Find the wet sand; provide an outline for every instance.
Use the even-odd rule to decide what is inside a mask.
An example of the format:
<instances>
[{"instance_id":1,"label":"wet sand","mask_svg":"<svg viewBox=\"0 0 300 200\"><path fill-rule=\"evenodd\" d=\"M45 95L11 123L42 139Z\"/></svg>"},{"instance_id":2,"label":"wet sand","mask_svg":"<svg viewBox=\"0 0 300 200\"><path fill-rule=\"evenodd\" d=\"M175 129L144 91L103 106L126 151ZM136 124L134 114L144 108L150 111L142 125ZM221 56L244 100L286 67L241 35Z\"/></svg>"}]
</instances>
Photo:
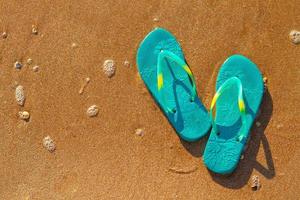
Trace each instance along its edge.
<instances>
[{"instance_id":1,"label":"wet sand","mask_svg":"<svg viewBox=\"0 0 300 200\"><path fill-rule=\"evenodd\" d=\"M0 199L299 199L300 171L299 105L300 93L300 45L293 44L288 37L291 30L300 30L300 0L248 1L218 1L214 0L192 1L101 1L90 0L84 1L57 0L29 1L0 1L0 31L7 33L6 37L0 38ZM232 54L240 53L253 60L268 79L267 88L258 120L262 126L253 126L249 147L235 172L230 177L223 177L210 173L203 164L202 155L207 138L192 144L181 141L156 105L138 76L135 60L137 47L146 34L156 26L164 27L172 32L181 43L186 59L195 74L198 92L207 109L214 93L216 76L223 61ZM23 108L14 101L16 84L22 85L27 97ZM103 61L113 59L116 65L115 75L109 79L103 72ZM56 149L52 154L43 147L43 138L49 135L56 144ZM258 175L262 187L257 192L250 189L252 175ZM100 111L96 117L89 118L85 112L92 105L97 105ZM24 110L31 114L28 121L21 120L17 113ZM16 70L13 65L17 60L23 63L22 69ZM81 95L79 91L87 78L91 78ZM136 129L143 129L143 135L135 135ZM31 65L25 64L29 57L33 60ZM123 65L127 59L132 67ZM32 24L38 33L32 34ZM39 66L38 71L34 72L32 67Z\"/></svg>"}]
</instances>

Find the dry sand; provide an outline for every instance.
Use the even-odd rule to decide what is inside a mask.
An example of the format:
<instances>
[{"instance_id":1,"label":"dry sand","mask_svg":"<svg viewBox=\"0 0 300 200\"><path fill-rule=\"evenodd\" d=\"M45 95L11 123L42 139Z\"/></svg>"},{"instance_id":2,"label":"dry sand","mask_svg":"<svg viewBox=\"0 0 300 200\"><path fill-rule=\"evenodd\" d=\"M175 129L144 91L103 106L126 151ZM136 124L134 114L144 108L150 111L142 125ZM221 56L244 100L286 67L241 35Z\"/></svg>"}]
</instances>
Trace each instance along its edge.
<instances>
[{"instance_id":1,"label":"dry sand","mask_svg":"<svg viewBox=\"0 0 300 200\"><path fill-rule=\"evenodd\" d=\"M291 30L300 30L300 0L231 0L227 1L207 0L196 1L110 0L93 0L79 1L63 0L9 1L1 0L0 5L0 31L6 32L0 40L0 199L270 199L300 199L299 188L300 182L299 91L300 45L293 44L288 37ZM241 53L252 59L268 79L268 90L264 97L260 118L261 127L253 127L251 141L243 159L233 175L226 177L215 176L206 169L201 159L206 139L190 144L181 141L156 105L138 76L135 61L136 50L141 40L155 26L167 28L176 36L181 43L187 60L195 75L199 93L207 108L213 96L216 77L221 64L230 54ZM103 73L102 64L106 59L113 59L117 67L116 74L110 79ZM25 87L26 101L23 108L15 103L16 82ZM43 138L49 135L55 141L56 149L52 154L43 147ZM86 115L86 109L93 104L99 105L98 117L90 118ZM250 189L252 175L258 175L262 187L257 192ZM30 113L29 122L19 119L18 113L22 108ZM80 96L78 92L87 76L91 80ZM22 70L16 70L13 65L17 60L23 64ZM135 130L140 128L145 131L142 137L135 134ZM40 66L38 73L31 70L34 65ZM125 59L130 62L131 67L123 66ZM32 65L25 64L28 58L32 58ZM37 32L31 33L34 26Z\"/></svg>"}]
</instances>

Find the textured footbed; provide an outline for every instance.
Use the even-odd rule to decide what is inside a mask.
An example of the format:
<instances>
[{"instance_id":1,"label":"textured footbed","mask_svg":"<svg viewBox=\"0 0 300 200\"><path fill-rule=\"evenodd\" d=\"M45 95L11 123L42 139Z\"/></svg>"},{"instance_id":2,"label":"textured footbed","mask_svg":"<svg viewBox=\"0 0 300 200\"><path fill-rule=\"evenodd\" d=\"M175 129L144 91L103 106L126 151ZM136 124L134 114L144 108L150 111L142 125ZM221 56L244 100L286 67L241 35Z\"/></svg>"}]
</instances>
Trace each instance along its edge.
<instances>
[{"instance_id":1,"label":"textured footbed","mask_svg":"<svg viewBox=\"0 0 300 200\"><path fill-rule=\"evenodd\" d=\"M216 122L219 132L219 136L212 130L206 146L203 159L206 166L215 173L224 174L229 174L235 169L239 161L245 145L249 136L250 129L254 121L263 97L263 91L264 89L262 76L259 70L255 64L247 58L241 55L233 55L224 62L217 77L216 90L227 80L232 77L238 77L241 81L243 89L243 97L245 102L246 112L246 122L245 133L247 137L246 139L240 142L236 140L236 136L241 135L240 131L242 126L241 117L238 106L238 91L237 87L233 86L224 92L219 98L216 104Z\"/></svg>"},{"instance_id":2,"label":"textured footbed","mask_svg":"<svg viewBox=\"0 0 300 200\"><path fill-rule=\"evenodd\" d=\"M187 141L196 141L205 135L209 130L211 125L207 111L197 96L193 103L190 99L192 92L192 85L186 72L174 62L169 60L165 61L162 67L162 73L164 77L164 84L161 92L165 97L167 105L171 108L175 108L176 110L175 114L167 112L162 106L162 101L159 96L157 86L157 61L158 55L161 50L168 50L184 60L184 56L180 46L176 39L172 34L165 30L158 27L147 35L140 45L137 54L137 64L140 75L148 89L151 93L156 102L160 107L171 124L181 138Z\"/></svg>"}]
</instances>

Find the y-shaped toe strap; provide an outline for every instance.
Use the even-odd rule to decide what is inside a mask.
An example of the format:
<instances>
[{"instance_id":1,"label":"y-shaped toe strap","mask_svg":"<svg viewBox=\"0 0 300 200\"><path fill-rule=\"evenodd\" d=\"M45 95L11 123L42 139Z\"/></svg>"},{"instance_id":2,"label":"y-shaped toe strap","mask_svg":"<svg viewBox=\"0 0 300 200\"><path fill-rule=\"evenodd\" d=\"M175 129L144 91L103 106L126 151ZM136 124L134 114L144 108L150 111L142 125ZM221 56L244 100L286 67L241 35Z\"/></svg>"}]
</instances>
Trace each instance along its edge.
<instances>
[{"instance_id":1,"label":"y-shaped toe strap","mask_svg":"<svg viewBox=\"0 0 300 200\"><path fill-rule=\"evenodd\" d=\"M242 84L239 78L235 77L233 77L225 81L217 91L212 100L210 108L210 116L212 124L212 127L217 134L219 133L218 130L213 114L213 110L218 99L223 93L225 90L235 85L238 87L238 95L237 102L239 109L242 121L242 127L239 134L236 139L239 141L242 141L246 136L244 131L246 122L246 118L245 105L243 97L243 89Z\"/></svg>"},{"instance_id":2,"label":"y-shaped toe strap","mask_svg":"<svg viewBox=\"0 0 300 200\"><path fill-rule=\"evenodd\" d=\"M179 66L183 67L182 68L188 75L193 88L192 91L191 97L191 101L194 101L196 96L197 96L195 80L193 75L190 69L184 60L183 60L173 53L169 51L165 50L163 50L159 53L158 57L157 66L157 86L159 94L163 102L163 106L167 112L174 113L177 111L171 108L166 104L165 97L162 93L162 89L164 85L164 80L162 72L162 68L164 59L171 59L169 60L176 62Z\"/></svg>"}]
</instances>

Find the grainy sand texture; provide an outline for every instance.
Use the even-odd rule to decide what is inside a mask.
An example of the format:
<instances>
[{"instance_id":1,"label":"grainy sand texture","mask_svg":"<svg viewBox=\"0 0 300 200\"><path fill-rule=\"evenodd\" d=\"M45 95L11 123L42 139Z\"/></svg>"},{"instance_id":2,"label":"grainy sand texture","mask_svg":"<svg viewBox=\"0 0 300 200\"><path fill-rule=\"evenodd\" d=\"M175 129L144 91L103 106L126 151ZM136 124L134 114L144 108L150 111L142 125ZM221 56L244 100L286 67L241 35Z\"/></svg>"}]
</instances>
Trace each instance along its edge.
<instances>
[{"instance_id":1,"label":"grainy sand texture","mask_svg":"<svg viewBox=\"0 0 300 200\"><path fill-rule=\"evenodd\" d=\"M294 0L186 0L52 0L0 0L0 7L0 200L63 199L219 199L300 199L300 129L299 125L300 73L300 44L296 44L297 34L291 34L292 30L300 32L300 0ZM219 176L208 171L201 160L207 138L194 143L181 141L150 95L139 77L135 61L138 45L147 33L157 26L170 30L178 39L196 79L198 93L207 108L214 94L215 82L220 66L228 56L237 53L245 55L258 65L267 80L267 87L259 116L251 131L251 139L247 149L235 172L229 176ZM102 70L105 60L113 60L115 75L109 76ZM22 85L26 98L20 107L16 101L16 89ZM91 117L87 117L87 108L96 104L100 114ZM50 136L48 144L55 145L55 150L51 151L44 147L44 138ZM22 120L18 114L23 111L30 113L27 120ZM251 186L259 184L256 191ZM16 69L15 62L21 63Z\"/></svg>"}]
</instances>

